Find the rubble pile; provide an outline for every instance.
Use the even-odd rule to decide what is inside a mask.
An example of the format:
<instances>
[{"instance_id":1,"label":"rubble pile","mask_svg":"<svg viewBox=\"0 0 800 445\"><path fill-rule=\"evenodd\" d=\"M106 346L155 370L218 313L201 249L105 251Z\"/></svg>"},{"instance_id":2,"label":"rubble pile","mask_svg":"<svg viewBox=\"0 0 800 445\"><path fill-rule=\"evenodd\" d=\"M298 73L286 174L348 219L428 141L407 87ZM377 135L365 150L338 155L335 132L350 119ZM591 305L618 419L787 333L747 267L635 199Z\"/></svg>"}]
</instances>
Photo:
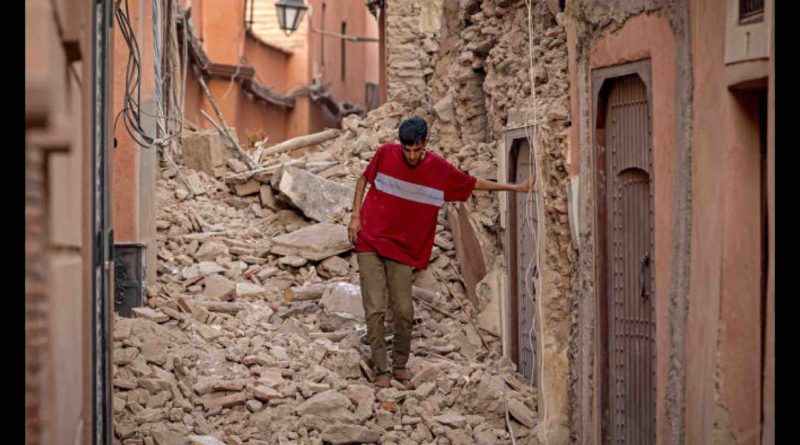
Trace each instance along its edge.
<instances>
[{"instance_id":1,"label":"rubble pile","mask_svg":"<svg viewBox=\"0 0 800 445\"><path fill-rule=\"evenodd\" d=\"M355 260L347 235L354 184L381 142L393 139L402 112L388 103L363 119L345 118L342 136L327 143L261 159L262 168L250 170L232 154L221 165L217 158L192 160L199 170L163 165L158 183L158 279L147 288L149 306L134 309L134 318L115 318L113 363L115 443L168 445L188 443L263 444L381 443L386 444L478 444L513 443L508 428L521 443L536 442L537 407L535 390L516 378L510 360L501 357L501 343L467 300L456 257L456 246L442 211L430 267L415 274L415 324L409 368L415 388L410 390L393 380L393 387L375 391ZM203 149L194 151L190 138L183 141L183 158L212 156L208 139L220 136L210 133L197 139ZM391 324L386 339L391 346Z\"/></svg>"}]
</instances>

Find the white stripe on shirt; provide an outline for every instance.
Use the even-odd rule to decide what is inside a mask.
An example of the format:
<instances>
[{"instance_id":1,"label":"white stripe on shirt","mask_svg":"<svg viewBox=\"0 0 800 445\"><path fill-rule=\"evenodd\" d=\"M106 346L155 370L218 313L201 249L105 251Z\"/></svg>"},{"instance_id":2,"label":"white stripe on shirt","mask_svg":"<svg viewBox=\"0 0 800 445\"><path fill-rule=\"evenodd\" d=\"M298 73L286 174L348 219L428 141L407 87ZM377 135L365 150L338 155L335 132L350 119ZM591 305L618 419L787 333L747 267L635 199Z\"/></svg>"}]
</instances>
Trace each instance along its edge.
<instances>
[{"instance_id":1,"label":"white stripe on shirt","mask_svg":"<svg viewBox=\"0 0 800 445\"><path fill-rule=\"evenodd\" d=\"M374 183L378 190L391 195L411 201L441 207L444 203L444 192L441 190L401 180L379 172L376 176Z\"/></svg>"}]
</instances>

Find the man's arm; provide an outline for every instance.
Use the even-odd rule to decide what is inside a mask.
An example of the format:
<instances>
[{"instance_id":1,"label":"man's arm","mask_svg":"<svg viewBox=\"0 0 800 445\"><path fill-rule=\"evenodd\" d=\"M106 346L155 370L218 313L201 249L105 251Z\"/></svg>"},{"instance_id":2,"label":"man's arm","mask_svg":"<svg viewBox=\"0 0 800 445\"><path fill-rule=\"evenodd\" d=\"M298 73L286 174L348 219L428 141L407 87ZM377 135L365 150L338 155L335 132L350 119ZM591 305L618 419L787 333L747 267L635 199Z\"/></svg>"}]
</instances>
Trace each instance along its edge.
<instances>
[{"instance_id":1,"label":"man's arm","mask_svg":"<svg viewBox=\"0 0 800 445\"><path fill-rule=\"evenodd\" d=\"M516 184L508 184L491 182L478 178L474 190L499 191L527 192L533 190L535 183L531 178L522 183Z\"/></svg>"},{"instance_id":2,"label":"man's arm","mask_svg":"<svg viewBox=\"0 0 800 445\"><path fill-rule=\"evenodd\" d=\"M358 179L355 190L354 203L353 201L351 220L348 227L348 233L350 241L354 244L356 243L358 233L361 225L360 216L363 198L366 187L367 181L366 177L362 174Z\"/></svg>"}]
</instances>

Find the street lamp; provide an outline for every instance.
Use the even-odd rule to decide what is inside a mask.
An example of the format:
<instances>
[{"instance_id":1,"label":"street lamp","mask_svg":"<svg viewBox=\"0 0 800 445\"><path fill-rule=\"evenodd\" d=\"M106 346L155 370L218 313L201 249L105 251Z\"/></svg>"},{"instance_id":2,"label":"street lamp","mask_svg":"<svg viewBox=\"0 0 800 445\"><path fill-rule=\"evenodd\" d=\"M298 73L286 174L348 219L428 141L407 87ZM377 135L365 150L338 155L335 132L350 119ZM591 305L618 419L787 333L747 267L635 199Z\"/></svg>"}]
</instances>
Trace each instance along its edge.
<instances>
[{"instance_id":1,"label":"street lamp","mask_svg":"<svg viewBox=\"0 0 800 445\"><path fill-rule=\"evenodd\" d=\"M302 0L280 0L275 4L277 11L277 15L280 28L285 32L287 36L296 31L308 7Z\"/></svg>"}]
</instances>

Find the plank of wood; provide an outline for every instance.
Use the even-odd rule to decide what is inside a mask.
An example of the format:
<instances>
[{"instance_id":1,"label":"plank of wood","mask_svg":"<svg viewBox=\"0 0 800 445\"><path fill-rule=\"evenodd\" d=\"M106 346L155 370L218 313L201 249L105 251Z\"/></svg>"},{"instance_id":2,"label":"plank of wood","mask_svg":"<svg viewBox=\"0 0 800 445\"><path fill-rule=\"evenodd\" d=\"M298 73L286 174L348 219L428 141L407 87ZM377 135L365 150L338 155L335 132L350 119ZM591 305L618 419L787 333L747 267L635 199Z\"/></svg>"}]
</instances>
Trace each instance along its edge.
<instances>
[{"instance_id":1,"label":"plank of wood","mask_svg":"<svg viewBox=\"0 0 800 445\"><path fill-rule=\"evenodd\" d=\"M224 313L232 315L236 315L240 311L245 309L245 305L243 303L231 302L203 301L195 301L194 304L204 307L211 312L217 312Z\"/></svg>"},{"instance_id":2,"label":"plank of wood","mask_svg":"<svg viewBox=\"0 0 800 445\"><path fill-rule=\"evenodd\" d=\"M467 297L474 307L478 308L478 301L476 293L476 286L487 274L486 268L481 247L474 229L469 218L466 206L462 203L458 203L455 209L450 205L447 214L449 224L451 228L457 257L460 267L460 271L464 279Z\"/></svg>"},{"instance_id":3,"label":"plank of wood","mask_svg":"<svg viewBox=\"0 0 800 445\"><path fill-rule=\"evenodd\" d=\"M279 143L265 149L262 154L262 157L269 156L286 152L305 147L318 144L334 138L341 134L341 130L335 129L328 129L317 133L295 137Z\"/></svg>"},{"instance_id":4,"label":"plank of wood","mask_svg":"<svg viewBox=\"0 0 800 445\"><path fill-rule=\"evenodd\" d=\"M328 287L328 284L310 284L312 285L300 286L296 286L288 288L284 291L284 298L286 302L303 301L321 299L325 291Z\"/></svg>"}]
</instances>

